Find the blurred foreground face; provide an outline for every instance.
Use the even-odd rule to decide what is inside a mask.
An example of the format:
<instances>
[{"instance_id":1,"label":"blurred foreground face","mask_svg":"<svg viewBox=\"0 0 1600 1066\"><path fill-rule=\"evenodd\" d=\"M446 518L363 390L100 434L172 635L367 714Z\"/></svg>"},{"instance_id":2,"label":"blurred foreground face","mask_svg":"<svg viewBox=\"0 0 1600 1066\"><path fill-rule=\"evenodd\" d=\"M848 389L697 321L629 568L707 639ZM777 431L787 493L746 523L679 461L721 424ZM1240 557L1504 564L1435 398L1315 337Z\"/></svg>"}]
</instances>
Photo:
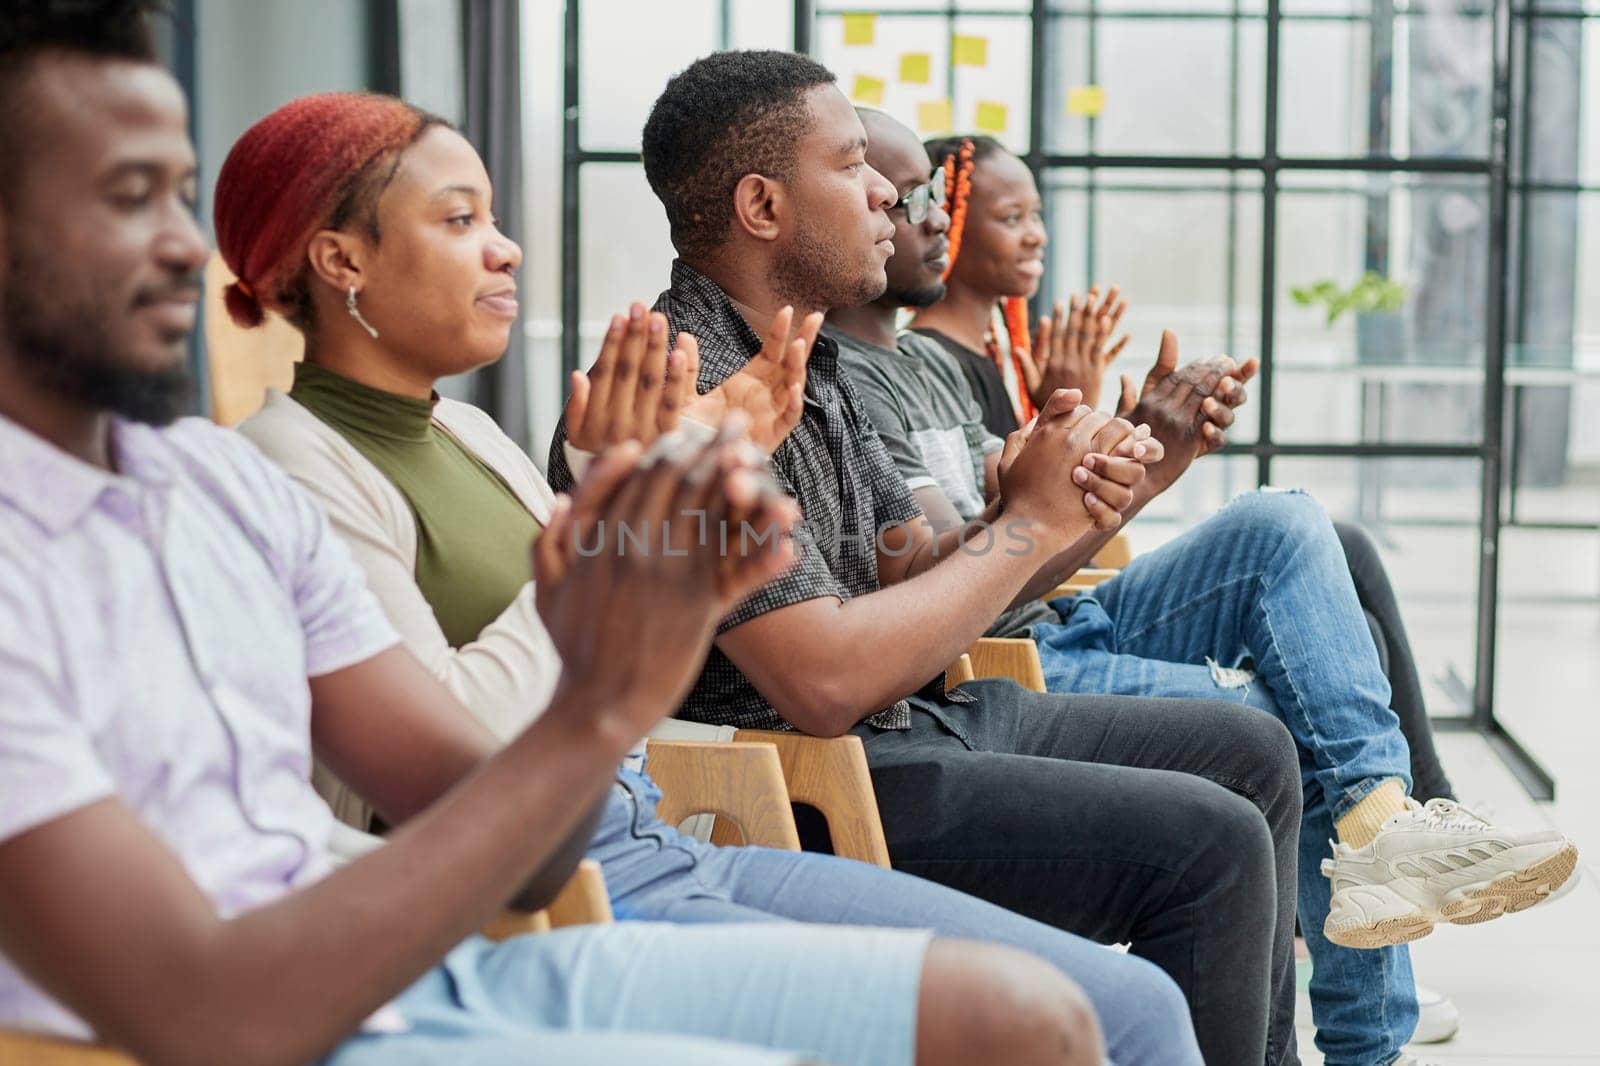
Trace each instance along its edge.
<instances>
[{"instance_id":1,"label":"blurred foreground face","mask_svg":"<svg viewBox=\"0 0 1600 1066\"><path fill-rule=\"evenodd\" d=\"M190 392L185 346L196 319L206 244L194 217L196 167L182 91L166 72L150 64L64 54L39 58L12 106L26 111L19 119L26 156L0 211L0 338L13 351L19 371L33 381L96 410L108 410L139 421L164 425L184 409Z\"/></svg>"}]
</instances>

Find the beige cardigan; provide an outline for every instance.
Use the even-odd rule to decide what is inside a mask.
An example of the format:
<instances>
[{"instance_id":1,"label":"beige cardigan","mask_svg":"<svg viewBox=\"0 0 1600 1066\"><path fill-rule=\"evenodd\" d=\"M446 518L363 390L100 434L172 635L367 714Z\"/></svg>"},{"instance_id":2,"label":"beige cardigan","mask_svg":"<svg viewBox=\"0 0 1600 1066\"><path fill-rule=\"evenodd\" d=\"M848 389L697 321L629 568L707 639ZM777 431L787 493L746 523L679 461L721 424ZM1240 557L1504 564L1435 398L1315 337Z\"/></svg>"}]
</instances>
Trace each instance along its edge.
<instances>
[{"instance_id":1,"label":"beige cardigan","mask_svg":"<svg viewBox=\"0 0 1600 1066\"><path fill-rule=\"evenodd\" d=\"M263 409L239 427L241 432L324 506L335 530L347 541L369 584L408 648L501 741L509 740L545 711L561 671L561 661L534 607L534 586L530 580L511 604L468 645L452 649L415 580L416 530L414 517L402 494L378 469L338 433L281 391L269 390ZM549 520L554 495L528 456L484 412L468 404L441 398L434 409L434 421L495 471L541 524ZM371 810L351 791L319 765L315 784L341 819L358 828L367 829ZM668 719L652 736L731 740L734 730Z\"/></svg>"}]
</instances>

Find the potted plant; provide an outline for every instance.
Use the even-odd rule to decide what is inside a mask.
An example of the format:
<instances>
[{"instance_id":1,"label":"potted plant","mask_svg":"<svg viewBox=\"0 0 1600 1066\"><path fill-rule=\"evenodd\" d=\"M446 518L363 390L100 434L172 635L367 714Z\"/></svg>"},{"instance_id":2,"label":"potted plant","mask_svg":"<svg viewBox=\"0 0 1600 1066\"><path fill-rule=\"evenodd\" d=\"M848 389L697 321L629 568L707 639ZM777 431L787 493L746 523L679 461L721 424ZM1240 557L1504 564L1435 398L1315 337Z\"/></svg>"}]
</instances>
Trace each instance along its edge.
<instances>
[{"instance_id":1,"label":"potted plant","mask_svg":"<svg viewBox=\"0 0 1600 1066\"><path fill-rule=\"evenodd\" d=\"M1325 307L1326 324L1330 326L1346 312L1355 312L1357 325L1358 360L1370 363L1396 363L1405 361L1405 327L1401 311L1407 294L1404 284L1370 269L1353 285L1346 290L1330 279L1323 279L1306 286L1291 288L1290 295L1298 305L1306 307Z\"/></svg>"}]
</instances>

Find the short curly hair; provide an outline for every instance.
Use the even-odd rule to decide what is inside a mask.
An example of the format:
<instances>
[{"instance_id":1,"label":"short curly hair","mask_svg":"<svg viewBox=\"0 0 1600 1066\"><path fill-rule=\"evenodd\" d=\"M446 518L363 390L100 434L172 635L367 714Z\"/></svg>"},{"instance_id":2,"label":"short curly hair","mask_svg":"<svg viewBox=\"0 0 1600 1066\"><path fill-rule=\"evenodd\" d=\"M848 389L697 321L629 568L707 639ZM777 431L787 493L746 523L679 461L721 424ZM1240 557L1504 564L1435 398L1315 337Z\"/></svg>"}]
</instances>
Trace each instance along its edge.
<instances>
[{"instance_id":1,"label":"short curly hair","mask_svg":"<svg viewBox=\"0 0 1600 1066\"><path fill-rule=\"evenodd\" d=\"M653 106L643 131L643 160L647 181L666 209L674 246L682 256L704 255L727 241L734 190L744 176L755 173L786 181L792 174L797 143L809 129L810 118L805 96L815 87L835 83L835 74L805 55L778 51L726 51L703 57L672 78Z\"/></svg>"}]
</instances>

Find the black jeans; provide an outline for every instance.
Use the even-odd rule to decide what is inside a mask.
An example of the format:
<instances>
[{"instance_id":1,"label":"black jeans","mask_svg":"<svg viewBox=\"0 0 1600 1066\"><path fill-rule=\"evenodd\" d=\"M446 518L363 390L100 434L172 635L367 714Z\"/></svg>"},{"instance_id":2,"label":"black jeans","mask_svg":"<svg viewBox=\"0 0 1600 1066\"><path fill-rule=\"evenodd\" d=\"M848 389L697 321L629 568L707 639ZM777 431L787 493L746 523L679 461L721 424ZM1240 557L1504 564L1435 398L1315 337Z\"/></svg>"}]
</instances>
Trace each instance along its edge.
<instances>
[{"instance_id":1,"label":"black jeans","mask_svg":"<svg viewBox=\"0 0 1600 1066\"><path fill-rule=\"evenodd\" d=\"M1162 967L1185 992L1204 1058L1212 1066L1295 1063L1293 934L1301 785L1295 744L1280 722L1240 704L1212 701L1037 694L1002 679L970 682L942 701L913 700L913 727L900 733L860 727L894 866L1100 942L1131 942L1133 951Z\"/></svg>"},{"instance_id":2,"label":"black jeans","mask_svg":"<svg viewBox=\"0 0 1600 1066\"><path fill-rule=\"evenodd\" d=\"M1381 664L1392 688L1391 707L1399 717L1401 730L1409 745L1413 783L1412 794L1419 799L1455 798L1453 788L1439 759L1414 659L1392 585L1374 544L1364 530L1351 524L1336 522L1335 527L1362 607L1372 631Z\"/></svg>"}]
</instances>

